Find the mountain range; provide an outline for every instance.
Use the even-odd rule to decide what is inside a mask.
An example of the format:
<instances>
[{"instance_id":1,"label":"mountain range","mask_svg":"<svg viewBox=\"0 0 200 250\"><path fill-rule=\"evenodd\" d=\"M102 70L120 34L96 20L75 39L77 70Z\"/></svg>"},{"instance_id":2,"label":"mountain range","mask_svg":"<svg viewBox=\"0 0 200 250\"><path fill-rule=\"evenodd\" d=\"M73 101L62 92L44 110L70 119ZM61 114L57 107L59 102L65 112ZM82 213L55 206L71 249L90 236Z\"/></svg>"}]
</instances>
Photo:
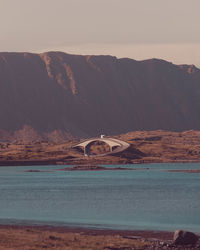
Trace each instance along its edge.
<instances>
[{"instance_id":1,"label":"mountain range","mask_svg":"<svg viewBox=\"0 0 200 250\"><path fill-rule=\"evenodd\" d=\"M127 58L120 59L110 56L89 56L73 55L60 52L48 52L40 54L24 53L15 53L1 52L0 57L0 140L49 140L58 141L76 137L89 137L104 134L119 134L139 130L168 130L173 131L200 130L200 69L192 65L177 65L163 60L153 59L138 61Z\"/></svg>"}]
</instances>

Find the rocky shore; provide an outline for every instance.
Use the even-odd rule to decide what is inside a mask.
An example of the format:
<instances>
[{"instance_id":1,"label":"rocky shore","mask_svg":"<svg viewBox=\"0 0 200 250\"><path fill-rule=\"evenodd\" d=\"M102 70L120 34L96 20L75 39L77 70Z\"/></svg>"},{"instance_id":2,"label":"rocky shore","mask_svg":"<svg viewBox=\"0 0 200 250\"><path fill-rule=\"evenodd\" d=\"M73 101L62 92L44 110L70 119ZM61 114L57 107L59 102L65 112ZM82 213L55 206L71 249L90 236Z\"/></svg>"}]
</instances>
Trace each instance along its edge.
<instances>
[{"instance_id":1,"label":"rocky shore","mask_svg":"<svg viewBox=\"0 0 200 250\"><path fill-rule=\"evenodd\" d=\"M184 170L178 169L180 170L168 170L168 172L172 172L183 173L200 173L200 169L194 169L186 170L182 169Z\"/></svg>"},{"instance_id":2,"label":"rocky shore","mask_svg":"<svg viewBox=\"0 0 200 250\"><path fill-rule=\"evenodd\" d=\"M173 233L169 232L145 231L131 231L109 230L86 229L82 228L53 227L47 226L12 226L0 225L0 249L38 249L36 250L45 249L85 249L94 249L117 250L145 249L158 250L163 249L184 250L195 250L200 249L199 241L195 246L187 245L189 246L177 246L173 244Z\"/></svg>"},{"instance_id":3,"label":"rocky shore","mask_svg":"<svg viewBox=\"0 0 200 250\"><path fill-rule=\"evenodd\" d=\"M134 168L117 167L106 167L95 165L78 165L76 166L68 167L63 169L59 169L62 171L97 171L112 170L110 171L117 170L139 170Z\"/></svg>"}]
</instances>

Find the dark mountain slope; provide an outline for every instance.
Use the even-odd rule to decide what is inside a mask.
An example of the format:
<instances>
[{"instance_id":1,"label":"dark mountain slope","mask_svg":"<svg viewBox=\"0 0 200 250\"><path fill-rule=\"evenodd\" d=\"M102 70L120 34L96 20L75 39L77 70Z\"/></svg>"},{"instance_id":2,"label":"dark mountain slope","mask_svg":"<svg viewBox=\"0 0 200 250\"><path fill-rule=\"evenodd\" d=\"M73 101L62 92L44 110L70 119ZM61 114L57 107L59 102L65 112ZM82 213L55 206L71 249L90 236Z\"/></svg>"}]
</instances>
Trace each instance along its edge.
<instances>
[{"instance_id":1,"label":"dark mountain slope","mask_svg":"<svg viewBox=\"0 0 200 250\"><path fill-rule=\"evenodd\" d=\"M25 125L36 131L40 135L47 135L54 132L71 134L75 136L93 136L101 133L112 134L118 134L135 130L153 130L160 129L180 131L190 129L200 129L200 70L193 66L182 65L178 66L162 60L155 59L143 61L137 61L126 58L120 59L109 56L85 56L71 55L60 52L50 52L41 54L19 53L0 53L0 124L1 134L7 130L11 136L16 131L21 130Z\"/></svg>"}]
</instances>

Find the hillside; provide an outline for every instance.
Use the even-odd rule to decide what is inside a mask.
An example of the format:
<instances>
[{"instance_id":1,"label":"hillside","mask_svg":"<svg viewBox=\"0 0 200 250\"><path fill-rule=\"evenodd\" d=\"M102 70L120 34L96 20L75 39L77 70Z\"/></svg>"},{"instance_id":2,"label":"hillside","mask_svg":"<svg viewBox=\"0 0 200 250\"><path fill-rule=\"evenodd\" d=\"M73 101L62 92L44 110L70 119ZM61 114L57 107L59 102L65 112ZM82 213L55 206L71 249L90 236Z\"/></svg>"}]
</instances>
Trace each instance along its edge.
<instances>
[{"instance_id":1,"label":"hillside","mask_svg":"<svg viewBox=\"0 0 200 250\"><path fill-rule=\"evenodd\" d=\"M29 144L17 143L0 143L0 166L11 165L27 165L70 164L68 165L75 164L87 165L96 164L123 164L146 163L182 162L200 162L200 131L171 132L158 130L159 131L137 131L131 132L114 137L125 141L130 144L130 147L124 151L116 154L112 154L101 156L96 155L103 152L107 152L107 147L103 148L103 145L91 145L90 157L84 157L83 152L72 147L80 141L78 140L73 140L62 143L42 142L38 142Z\"/></svg>"},{"instance_id":2,"label":"hillside","mask_svg":"<svg viewBox=\"0 0 200 250\"><path fill-rule=\"evenodd\" d=\"M127 58L119 59L109 56L83 56L66 54L61 52L49 52L41 54L19 53L0 53L0 141L39 141L44 140L57 142L76 137L88 137L102 134L119 134L137 130L156 130L160 129L174 131L180 131L192 129L200 130L200 118L199 114L200 106L200 70L192 65L175 65L166 61L156 59L137 61Z\"/></svg>"}]
</instances>

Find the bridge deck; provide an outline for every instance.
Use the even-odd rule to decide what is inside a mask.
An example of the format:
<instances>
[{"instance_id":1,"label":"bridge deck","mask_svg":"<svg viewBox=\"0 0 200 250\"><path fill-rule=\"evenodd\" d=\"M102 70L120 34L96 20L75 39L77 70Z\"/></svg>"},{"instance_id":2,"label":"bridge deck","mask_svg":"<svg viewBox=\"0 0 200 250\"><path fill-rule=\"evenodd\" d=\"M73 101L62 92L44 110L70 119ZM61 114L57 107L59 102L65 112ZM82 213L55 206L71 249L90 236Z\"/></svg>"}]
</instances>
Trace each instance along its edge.
<instances>
[{"instance_id":1,"label":"bridge deck","mask_svg":"<svg viewBox=\"0 0 200 250\"><path fill-rule=\"evenodd\" d=\"M121 146L122 144L118 142L112 140L108 138L93 138L95 139L88 140L81 143L73 147L84 147L84 148L88 146L90 144L97 141L101 141L106 143L111 147L117 146Z\"/></svg>"}]
</instances>

